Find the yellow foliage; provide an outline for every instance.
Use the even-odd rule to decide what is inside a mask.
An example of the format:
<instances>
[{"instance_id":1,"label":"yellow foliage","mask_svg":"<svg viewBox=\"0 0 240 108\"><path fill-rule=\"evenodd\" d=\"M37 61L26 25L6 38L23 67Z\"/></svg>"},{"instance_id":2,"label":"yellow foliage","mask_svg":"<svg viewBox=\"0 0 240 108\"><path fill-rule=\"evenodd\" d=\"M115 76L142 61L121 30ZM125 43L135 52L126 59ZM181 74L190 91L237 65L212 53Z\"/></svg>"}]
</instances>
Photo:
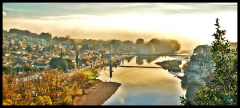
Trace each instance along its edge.
<instances>
[{"instance_id":1,"label":"yellow foliage","mask_svg":"<svg viewBox=\"0 0 240 108\"><path fill-rule=\"evenodd\" d=\"M72 97L70 96L66 96L68 97L64 98L64 103L62 104L67 105L72 105Z\"/></svg>"},{"instance_id":2,"label":"yellow foliage","mask_svg":"<svg viewBox=\"0 0 240 108\"><path fill-rule=\"evenodd\" d=\"M43 96L44 101L45 105L52 105L52 102L50 97L48 96Z\"/></svg>"},{"instance_id":3,"label":"yellow foliage","mask_svg":"<svg viewBox=\"0 0 240 108\"><path fill-rule=\"evenodd\" d=\"M77 48L77 50L80 50L82 47L82 45L78 45Z\"/></svg>"},{"instance_id":4,"label":"yellow foliage","mask_svg":"<svg viewBox=\"0 0 240 108\"><path fill-rule=\"evenodd\" d=\"M36 100L35 105L45 105L44 100L42 96L38 96Z\"/></svg>"},{"instance_id":5,"label":"yellow foliage","mask_svg":"<svg viewBox=\"0 0 240 108\"><path fill-rule=\"evenodd\" d=\"M5 99L7 100L3 101L3 105L5 106L8 105L12 105L12 101L9 99Z\"/></svg>"}]
</instances>

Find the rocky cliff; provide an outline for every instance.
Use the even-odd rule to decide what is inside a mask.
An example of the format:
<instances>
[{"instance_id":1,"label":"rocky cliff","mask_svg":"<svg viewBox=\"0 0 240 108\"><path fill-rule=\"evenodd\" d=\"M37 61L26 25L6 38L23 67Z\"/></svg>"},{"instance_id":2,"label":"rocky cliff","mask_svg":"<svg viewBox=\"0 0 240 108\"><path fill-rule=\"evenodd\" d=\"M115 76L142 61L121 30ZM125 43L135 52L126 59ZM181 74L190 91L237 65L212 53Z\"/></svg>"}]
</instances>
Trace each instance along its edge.
<instances>
[{"instance_id":1,"label":"rocky cliff","mask_svg":"<svg viewBox=\"0 0 240 108\"><path fill-rule=\"evenodd\" d=\"M214 62L210 56L211 52L210 51L211 46L205 45L198 45L194 50L193 54L190 58L190 63L187 65L189 65L185 72L187 77L188 83L191 84L203 85L204 86L206 85L203 79L203 77L211 76L213 74L214 70L215 63Z\"/></svg>"}]
</instances>

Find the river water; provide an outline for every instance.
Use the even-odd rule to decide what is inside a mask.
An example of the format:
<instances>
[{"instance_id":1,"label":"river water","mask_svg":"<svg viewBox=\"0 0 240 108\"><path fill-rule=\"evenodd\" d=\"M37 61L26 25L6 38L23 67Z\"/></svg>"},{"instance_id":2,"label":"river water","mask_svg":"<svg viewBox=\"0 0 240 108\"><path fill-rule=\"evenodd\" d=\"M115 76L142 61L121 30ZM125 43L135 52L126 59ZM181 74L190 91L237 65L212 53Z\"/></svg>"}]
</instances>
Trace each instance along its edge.
<instances>
[{"instance_id":1,"label":"river water","mask_svg":"<svg viewBox=\"0 0 240 108\"><path fill-rule=\"evenodd\" d=\"M96 79L99 79L103 81L112 82L117 82L122 84L118 89L103 105L180 105L180 100L179 96L185 96L187 88L184 87L182 88L181 80L178 78L173 76L177 75L182 76L184 75L183 71L181 72L168 72L168 71L161 68L137 68L117 67L113 67L113 69L112 78L109 77L109 68L110 67L106 66L101 69L99 69L100 71L100 76ZM136 56L131 58L130 60L125 59L120 62L119 65L128 66L142 66L161 67L159 66L154 63L159 62L167 60L172 60L177 59L182 61L182 65L180 65L181 68L184 63L186 63L186 60L181 56L176 56L172 57L168 56L162 57L156 57L152 60L142 58Z\"/></svg>"}]
</instances>

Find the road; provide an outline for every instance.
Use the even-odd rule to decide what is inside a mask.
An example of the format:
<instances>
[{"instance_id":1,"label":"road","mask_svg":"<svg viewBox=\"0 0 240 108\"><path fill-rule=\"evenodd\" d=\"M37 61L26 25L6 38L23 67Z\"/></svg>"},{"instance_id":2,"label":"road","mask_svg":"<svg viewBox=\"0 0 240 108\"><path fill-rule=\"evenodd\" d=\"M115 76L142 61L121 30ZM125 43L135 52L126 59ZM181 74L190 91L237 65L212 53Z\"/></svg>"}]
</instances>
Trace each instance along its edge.
<instances>
[{"instance_id":1,"label":"road","mask_svg":"<svg viewBox=\"0 0 240 108\"><path fill-rule=\"evenodd\" d=\"M68 73L63 73L59 76L64 76L68 75L70 76L75 75L73 74L80 71L81 72L85 71L89 69L91 69L91 65L93 65L92 69L93 68L102 64L104 63L102 62L107 63L110 61L106 60L97 60L96 62L92 63L91 62L89 66L79 66L79 68L68 70ZM45 73L37 73L31 76L29 76L22 78L18 78L20 79L15 78L17 82L20 80L24 82L29 80L38 79L36 78L42 79L42 76L41 75ZM114 61L118 59L123 59L123 58L132 56L134 55L122 55L121 57L113 58L112 61Z\"/></svg>"}]
</instances>

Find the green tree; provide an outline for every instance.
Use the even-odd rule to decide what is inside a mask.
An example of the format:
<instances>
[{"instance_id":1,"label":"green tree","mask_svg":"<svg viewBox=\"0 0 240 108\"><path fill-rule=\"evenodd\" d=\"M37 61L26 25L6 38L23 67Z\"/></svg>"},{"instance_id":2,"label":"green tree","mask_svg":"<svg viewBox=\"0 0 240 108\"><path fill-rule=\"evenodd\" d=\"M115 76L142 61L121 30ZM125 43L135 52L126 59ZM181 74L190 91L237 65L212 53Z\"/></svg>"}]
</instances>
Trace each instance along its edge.
<instances>
[{"instance_id":1,"label":"green tree","mask_svg":"<svg viewBox=\"0 0 240 108\"><path fill-rule=\"evenodd\" d=\"M30 45L29 43L26 48L26 51L28 51L28 53L33 52L33 50Z\"/></svg>"},{"instance_id":2,"label":"green tree","mask_svg":"<svg viewBox=\"0 0 240 108\"><path fill-rule=\"evenodd\" d=\"M184 105L237 105L238 99L237 101L238 95L237 97L238 85L237 79L238 77L238 70L237 65L238 67L237 53L237 49L236 47L236 52L234 49L230 50L230 48L229 41L225 39L226 38L222 36L226 34L226 30L219 30L220 27L218 22L219 20L217 17L215 26L217 26L217 31L211 36L215 37L215 39L212 43L211 52L213 53L209 56L211 56L215 63L216 64L213 76L213 78L210 83L208 87L202 87L197 91L195 93L194 103L185 98L180 96L181 103ZM234 100L229 102L227 101L227 97L229 97Z\"/></svg>"},{"instance_id":3,"label":"green tree","mask_svg":"<svg viewBox=\"0 0 240 108\"><path fill-rule=\"evenodd\" d=\"M63 68L65 70L67 67L68 69L68 64L66 59L64 58L59 57L61 58L55 58L55 57L51 59L49 63L50 67L54 68L58 68L56 67L59 66Z\"/></svg>"},{"instance_id":4,"label":"green tree","mask_svg":"<svg viewBox=\"0 0 240 108\"><path fill-rule=\"evenodd\" d=\"M36 47L35 51L38 52L39 50L39 45L36 45Z\"/></svg>"},{"instance_id":5,"label":"green tree","mask_svg":"<svg viewBox=\"0 0 240 108\"><path fill-rule=\"evenodd\" d=\"M42 32L38 37L39 38L45 39L46 41L50 42L52 40L52 36L51 33L46 33Z\"/></svg>"},{"instance_id":6,"label":"green tree","mask_svg":"<svg viewBox=\"0 0 240 108\"><path fill-rule=\"evenodd\" d=\"M60 66L55 67L59 69L59 70L63 70L64 69Z\"/></svg>"},{"instance_id":7,"label":"green tree","mask_svg":"<svg viewBox=\"0 0 240 108\"><path fill-rule=\"evenodd\" d=\"M139 38L139 39L136 40L136 51L139 55L139 53L143 53L143 51L144 39Z\"/></svg>"},{"instance_id":8,"label":"green tree","mask_svg":"<svg viewBox=\"0 0 240 108\"><path fill-rule=\"evenodd\" d=\"M78 58L78 54L76 50L76 66L78 66L78 60L79 62Z\"/></svg>"},{"instance_id":9,"label":"green tree","mask_svg":"<svg viewBox=\"0 0 240 108\"><path fill-rule=\"evenodd\" d=\"M3 66L2 69L2 71L6 73L6 74L10 74L10 70L9 66Z\"/></svg>"},{"instance_id":10,"label":"green tree","mask_svg":"<svg viewBox=\"0 0 240 108\"><path fill-rule=\"evenodd\" d=\"M75 68L74 67L73 63L71 59L66 59L68 66L69 69Z\"/></svg>"},{"instance_id":11,"label":"green tree","mask_svg":"<svg viewBox=\"0 0 240 108\"><path fill-rule=\"evenodd\" d=\"M14 46L13 45L12 42L9 42L9 46L10 48Z\"/></svg>"},{"instance_id":12,"label":"green tree","mask_svg":"<svg viewBox=\"0 0 240 108\"><path fill-rule=\"evenodd\" d=\"M52 48L49 44L48 49L49 52L50 50L51 52Z\"/></svg>"}]
</instances>

